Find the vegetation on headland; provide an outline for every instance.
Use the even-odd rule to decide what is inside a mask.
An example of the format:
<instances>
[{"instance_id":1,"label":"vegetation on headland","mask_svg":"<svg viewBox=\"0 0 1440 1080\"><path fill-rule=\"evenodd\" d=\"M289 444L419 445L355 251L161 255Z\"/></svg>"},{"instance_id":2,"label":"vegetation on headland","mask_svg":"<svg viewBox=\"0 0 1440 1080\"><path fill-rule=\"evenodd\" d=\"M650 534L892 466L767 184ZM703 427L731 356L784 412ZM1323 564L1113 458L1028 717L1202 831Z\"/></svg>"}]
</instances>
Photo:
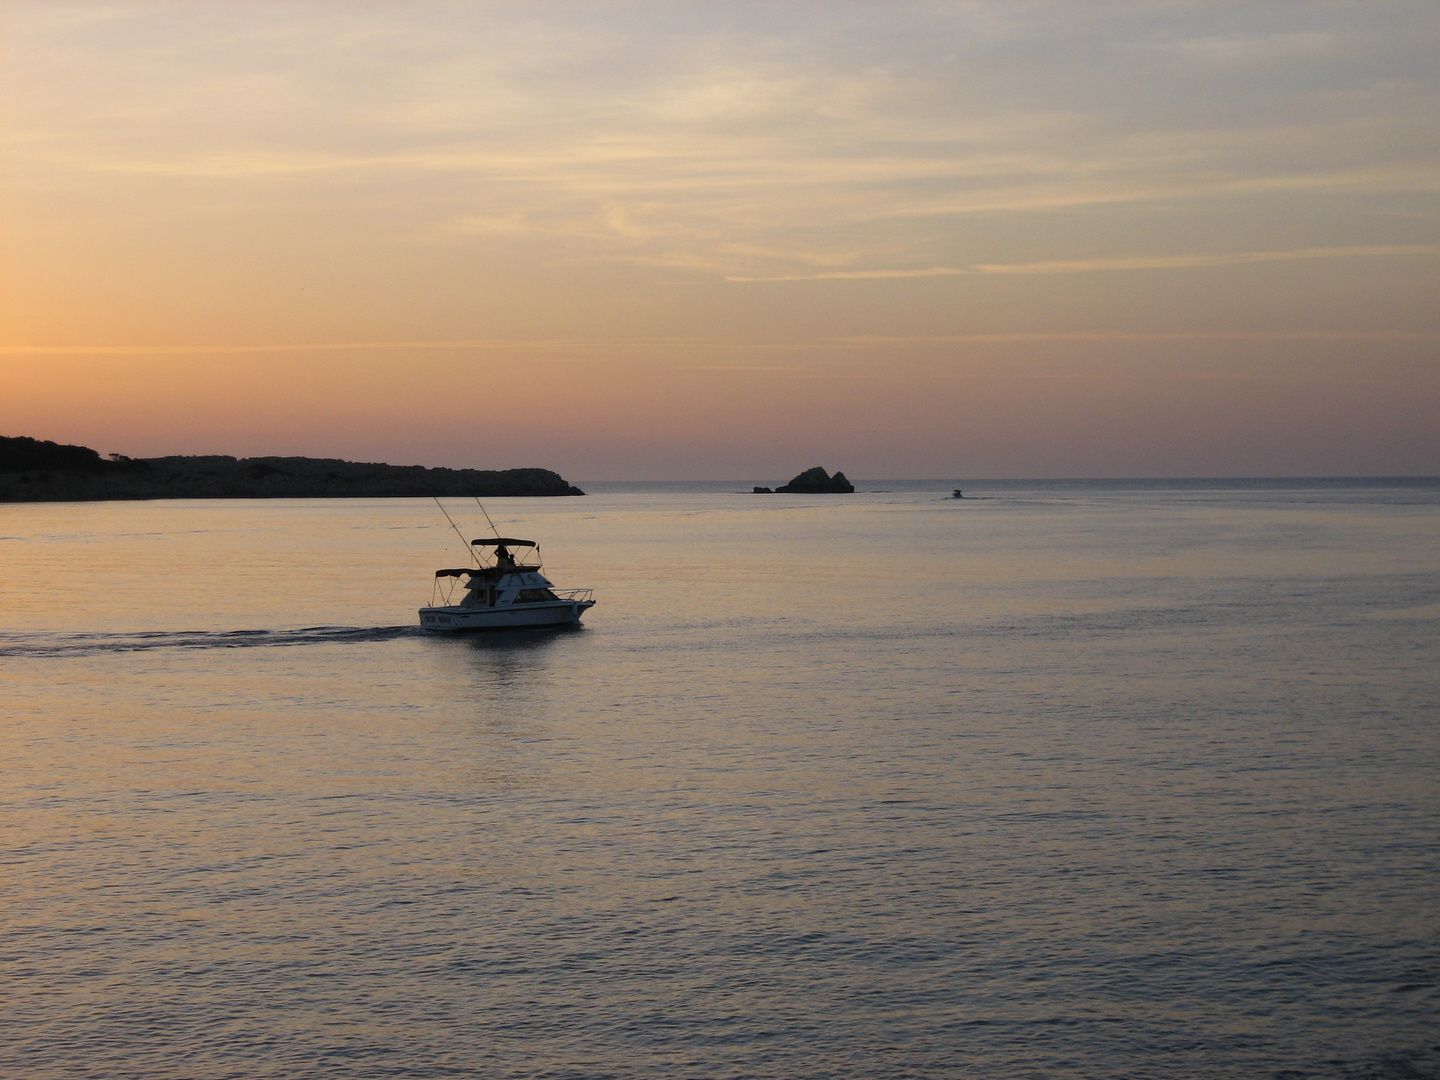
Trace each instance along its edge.
<instances>
[{"instance_id":1,"label":"vegetation on headland","mask_svg":"<svg viewBox=\"0 0 1440 1080\"><path fill-rule=\"evenodd\" d=\"M117 454L104 459L93 449L27 438L0 436L0 502L107 500L176 498L308 498L323 497L542 496L585 494L552 471L535 468L492 470L431 468L300 457L175 456L134 460Z\"/></svg>"}]
</instances>

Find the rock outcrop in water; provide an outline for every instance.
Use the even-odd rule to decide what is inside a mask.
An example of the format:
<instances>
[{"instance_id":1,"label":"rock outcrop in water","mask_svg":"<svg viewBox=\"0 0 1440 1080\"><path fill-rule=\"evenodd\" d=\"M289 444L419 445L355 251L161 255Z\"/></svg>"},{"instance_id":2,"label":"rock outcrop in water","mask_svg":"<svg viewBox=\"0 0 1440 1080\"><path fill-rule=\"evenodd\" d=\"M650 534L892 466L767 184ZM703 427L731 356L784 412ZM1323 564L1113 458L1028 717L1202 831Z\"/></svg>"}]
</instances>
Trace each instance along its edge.
<instances>
[{"instance_id":1,"label":"rock outcrop in water","mask_svg":"<svg viewBox=\"0 0 1440 1080\"><path fill-rule=\"evenodd\" d=\"M169 498L307 498L324 497L541 496L585 494L552 471L541 469L484 470L432 468L297 457L236 458L227 456L172 457L132 459L117 454L105 459L92 449L26 438L0 437L0 502L107 500Z\"/></svg>"},{"instance_id":2,"label":"rock outcrop in water","mask_svg":"<svg viewBox=\"0 0 1440 1080\"><path fill-rule=\"evenodd\" d=\"M833 476L827 473L825 469L818 466L807 470L798 475L787 484L776 489L779 493L802 493L809 494L832 493L853 493L855 489L842 472L837 471Z\"/></svg>"}]
</instances>

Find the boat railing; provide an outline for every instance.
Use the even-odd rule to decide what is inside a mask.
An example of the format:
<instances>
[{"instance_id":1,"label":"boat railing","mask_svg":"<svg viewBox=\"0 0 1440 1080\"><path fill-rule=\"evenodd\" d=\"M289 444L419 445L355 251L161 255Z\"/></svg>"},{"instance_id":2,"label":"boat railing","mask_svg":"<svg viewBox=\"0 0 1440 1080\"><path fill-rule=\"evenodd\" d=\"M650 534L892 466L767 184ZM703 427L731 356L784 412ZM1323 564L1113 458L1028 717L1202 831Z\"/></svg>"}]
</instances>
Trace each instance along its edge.
<instances>
[{"instance_id":1,"label":"boat railing","mask_svg":"<svg viewBox=\"0 0 1440 1080\"><path fill-rule=\"evenodd\" d=\"M576 602L590 602L593 598L593 588L581 588L579 589L551 589L557 599Z\"/></svg>"},{"instance_id":2,"label":"boat railing","mask_svg":"<svg viewBox=\"0 0 1440 1080\"><path fill-rule=\"evenodd\" d=\"M494 558L490 553L477 553L478 569L498 569L510 572L536 572L544 569L537 554L533 554L528 552L511 558L508 563L502 563Z\"/></svg>"}]
</instances>

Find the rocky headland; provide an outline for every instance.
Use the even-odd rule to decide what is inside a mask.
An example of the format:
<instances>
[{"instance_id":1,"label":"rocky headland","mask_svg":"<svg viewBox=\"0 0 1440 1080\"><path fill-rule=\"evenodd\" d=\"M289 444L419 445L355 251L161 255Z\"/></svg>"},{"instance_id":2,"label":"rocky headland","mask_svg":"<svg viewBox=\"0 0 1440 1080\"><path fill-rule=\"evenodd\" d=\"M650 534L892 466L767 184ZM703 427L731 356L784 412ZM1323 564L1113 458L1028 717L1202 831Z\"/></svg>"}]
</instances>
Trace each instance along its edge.
<instances>
[{"instance_id":1,"label":"rocky headland","mask_svg":"<svg viewBox=\"0 0 1440 1080\"><path fill-rule=\"evenodd\" d=\"M177 498L277 498L478 496L485 497L581 495L585 493L552 471L535 468L492 470L432 468L297 457L180 456L134 459L115 454L106 459L90 448L19 437L0 437L0 502L111 500Z\"/></svg>"}]
</instances>

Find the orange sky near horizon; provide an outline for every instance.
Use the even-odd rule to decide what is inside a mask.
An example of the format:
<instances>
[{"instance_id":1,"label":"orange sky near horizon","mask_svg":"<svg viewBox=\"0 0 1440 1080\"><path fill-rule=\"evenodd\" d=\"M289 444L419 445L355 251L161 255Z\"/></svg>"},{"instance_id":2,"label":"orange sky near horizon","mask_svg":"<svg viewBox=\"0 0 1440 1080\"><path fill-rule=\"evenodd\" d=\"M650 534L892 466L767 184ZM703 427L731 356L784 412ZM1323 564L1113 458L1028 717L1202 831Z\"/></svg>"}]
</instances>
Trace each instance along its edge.
<instances>
[{"instance_id":1,"label":"orange sky near horizon","mask_svg":"<svg viewBox=\"0 0 1440 1080\"><path fill-rule=\"evenodd\" d=\"M816 462L861 477L1336 475L1440 475L1439 12L1429 4L779 4L651 3L10 3L0 6L0 120L6 153L0 202L0 430L141 456L171 453L296 454L483 468L543 465L574 479L783 479Z\"/></svg>"}]
</instances>

